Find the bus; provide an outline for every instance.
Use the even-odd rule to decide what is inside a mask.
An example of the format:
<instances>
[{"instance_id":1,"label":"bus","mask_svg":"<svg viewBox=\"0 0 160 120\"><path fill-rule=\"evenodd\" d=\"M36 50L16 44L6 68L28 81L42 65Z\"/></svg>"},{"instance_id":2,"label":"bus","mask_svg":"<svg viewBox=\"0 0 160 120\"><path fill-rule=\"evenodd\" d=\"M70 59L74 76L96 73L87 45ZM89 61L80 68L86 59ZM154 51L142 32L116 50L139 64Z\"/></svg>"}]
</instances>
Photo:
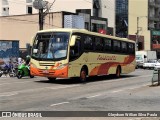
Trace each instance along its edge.
<instances>
[{"instance_id":1,"label":"bus","mask_svg":"<svg viewBox=\"0 0 160 120\"><path fill-rule=\"evenodd\" d=\"M116 77L120 77L121 74L126 74L134 71L136 63L135 60L135 42L126 38L120 38L93 32L83 29L70 29L63 28L59 29L54 29L44 30L38 31L33 39L32 44L31 56L30 67L30 75L36 76L47 77L51 81L56 80L56 78L66 78L79 77L80 81L85 81L90 76L97 76L114 74Z\"/></svg>"}]
</instances>

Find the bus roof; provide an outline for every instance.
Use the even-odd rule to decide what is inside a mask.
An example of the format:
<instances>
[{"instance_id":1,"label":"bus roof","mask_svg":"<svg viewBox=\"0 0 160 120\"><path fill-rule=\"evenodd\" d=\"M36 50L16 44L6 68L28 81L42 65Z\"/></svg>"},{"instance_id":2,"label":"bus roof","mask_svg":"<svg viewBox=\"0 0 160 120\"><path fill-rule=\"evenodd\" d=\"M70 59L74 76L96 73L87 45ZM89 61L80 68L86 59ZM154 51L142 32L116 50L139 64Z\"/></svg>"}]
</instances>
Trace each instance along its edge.
<instances>
[{"instance_id":1,"label":"bus roof","mask_svg":"<svg viewBox=\"0 0 160 120\"><path fill-rule=\"evenodd\" d=\"M63 32L68 32L75 33L73 32L85 33L91 35L95 35L108 38L115 39L119 40L132 42L135 43L135 41L133 40L131 40L127 38L122 38L109 35L107 35L95 32L92 32L85 29L81 29L67 28L59 28L55 29L49 29L38 31L38 33L51 32L55 31L58 32L56 31Z\"/></svg>"}]
</instances>

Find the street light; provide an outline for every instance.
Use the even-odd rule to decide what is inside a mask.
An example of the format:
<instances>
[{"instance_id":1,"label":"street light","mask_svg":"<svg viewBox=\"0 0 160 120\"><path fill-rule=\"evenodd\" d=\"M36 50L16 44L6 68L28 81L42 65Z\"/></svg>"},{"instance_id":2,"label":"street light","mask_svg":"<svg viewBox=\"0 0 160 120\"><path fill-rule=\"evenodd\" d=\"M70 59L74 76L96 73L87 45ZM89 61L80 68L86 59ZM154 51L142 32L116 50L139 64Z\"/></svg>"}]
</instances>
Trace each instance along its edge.
<instances>
[{"instance_id":1,"label":"street light","mask_svg":"<svg viewBox=\"0 0 160 120\"><path fill-rule=\"evenodd\" d=\"M137 19L137 32L135 33L136 35L136 49L138 52L138 48L139 36L139 32L140 31L139 27L140 29L139 24L139 19L145 17L147 18L147 16L138 16Z\"/></svg>"}]
</instances>

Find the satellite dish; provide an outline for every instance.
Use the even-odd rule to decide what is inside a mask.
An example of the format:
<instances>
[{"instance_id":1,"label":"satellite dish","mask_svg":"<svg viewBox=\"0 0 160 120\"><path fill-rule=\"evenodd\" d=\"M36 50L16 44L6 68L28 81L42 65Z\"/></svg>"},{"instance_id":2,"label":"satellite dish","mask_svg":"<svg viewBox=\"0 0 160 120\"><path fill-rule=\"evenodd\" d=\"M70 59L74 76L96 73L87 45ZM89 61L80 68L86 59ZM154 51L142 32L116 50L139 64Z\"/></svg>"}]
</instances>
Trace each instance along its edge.
<instances>
[{"instance_id":1,"label":"satellite dish","mask_svg":"<svg viewBox=\"0 0 160 120\"><path fill-rule=\"evenodd\" d=\"M35 0L33 3L33 7L36 9L45 9L47 5L47 2L42 0Z\"/></svg>"}]
</instances>

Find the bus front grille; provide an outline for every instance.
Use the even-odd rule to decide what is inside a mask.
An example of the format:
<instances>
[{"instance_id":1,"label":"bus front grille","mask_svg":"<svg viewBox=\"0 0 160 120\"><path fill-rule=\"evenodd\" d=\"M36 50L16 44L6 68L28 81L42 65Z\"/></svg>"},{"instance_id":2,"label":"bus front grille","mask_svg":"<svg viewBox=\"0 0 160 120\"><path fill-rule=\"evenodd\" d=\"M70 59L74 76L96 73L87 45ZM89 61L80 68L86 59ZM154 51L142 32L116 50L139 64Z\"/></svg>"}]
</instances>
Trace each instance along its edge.
<instances>
[{"instance_id":1,"label":"bus front grille","mask_svg":"<svg viewBox=\"0 0 160 120\"><path fill-rule=\"evenodd\" d=\"M42 66L54 66L56 64L52 63L45 63L39 62L39 65Z\"/></svg>"}]
</instances>

